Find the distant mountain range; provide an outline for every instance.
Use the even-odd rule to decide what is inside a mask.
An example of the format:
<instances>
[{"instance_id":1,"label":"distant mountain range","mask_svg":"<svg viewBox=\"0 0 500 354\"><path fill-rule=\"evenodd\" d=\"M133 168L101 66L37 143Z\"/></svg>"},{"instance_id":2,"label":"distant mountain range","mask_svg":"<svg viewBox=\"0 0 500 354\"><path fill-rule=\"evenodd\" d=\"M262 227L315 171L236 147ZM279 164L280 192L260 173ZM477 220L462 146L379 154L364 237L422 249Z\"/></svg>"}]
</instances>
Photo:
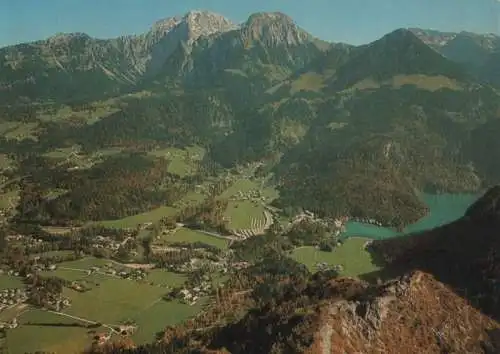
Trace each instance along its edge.
<instances>
[{"instance_id":1,"label":"distant mountain range","mask_svg":"<svg viewBox=\"0 0 500 354\"><path fill-rule=\"evenodd\" d=\"M146 34L106 40L94 39L84 34L58 35L49 39L0 49L0 103L4 108L3 119L36 121L39 126L37 143L21 142L27 151L43 151L59 146L83 145L87 150L123 144L201 144L209 150L209 158L225 168L255 160L264 161L268 172L272 172L282 194L276 205L286 209L308 208L327 215L372 216L386 224L400 227L423 216L426 210L416 191L441 192L476 192L500 180L500 170L496 163L500 155L500 143L495 132L500 131L499 69L497 62L499 37L461 32L457 34L415 29L398 29L369 44L360 46L325 42L313 37L283 13L255 13L239 26L219 15L204 11L194 11L182 16L159 21ZM69 115L55 122L36 118L66 105L95 116L95 106L114 105L107 117L88 124ZM21 147L6 141L6 150L20 151Z\"/></svg>"},{"instance_id":2,"label":"distant mountain range","mask_svg":"<svg viewBox=\"0 0 500 354\"><path fill-rule=\"evenodd\" d=\"M206 11L191 11L185 15L161 20L155 23L147 33L104 40L92 38L82 33L58 34L46 40L0 48L0 88L4 101L22 101L53 99L95 98L104 94L110 95L132 90L141 81L154 77L165 78L161 73L198 83L200 79L213 80L216 73L227 72L245 74L259 70L261 77L272 71L271 77L265 80L273 84L296 71L335 45L315 38L296 25L292 19L282 13L258 13L251 15L246 22L237 25L220 15ZM483 79L488 79L488 73L497 70L495 56L500 44L500 38L493 35L480 35L466 32L449 33L416 29L409 29L422 41L445 56L454 61L473 65L476 73ZM269 65L278 67L271 70Z\"/></svg>"}]
</instances>

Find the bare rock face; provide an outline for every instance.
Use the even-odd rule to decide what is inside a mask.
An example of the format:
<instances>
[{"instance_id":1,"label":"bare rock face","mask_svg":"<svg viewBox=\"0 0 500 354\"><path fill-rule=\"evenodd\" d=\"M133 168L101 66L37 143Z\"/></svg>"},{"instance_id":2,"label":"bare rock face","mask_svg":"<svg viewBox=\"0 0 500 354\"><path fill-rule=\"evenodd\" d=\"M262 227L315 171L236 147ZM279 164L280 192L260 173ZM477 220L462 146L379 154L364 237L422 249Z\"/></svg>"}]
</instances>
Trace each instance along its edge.
<instances>
[{"instance_id":1,"label":"bare rock face","mask_svg":"<svg viewBox=\"0 0 500 354\"><path fill-rule=\"evenodd\" d=\"M276 46L281 44L292 45L299 45L311 39L311 36L307 33L299 28L290 17L278 12L272 13L258 13L251 15L247 21L242 27L246 39L250 41L257 40L261 41L270 46Z\"/></svg>"},{"instance_id":2,"label":"bare rock face","mask_svg":"<svg viewBox=\"0 0 500 354\"><path fill-rule=\"evenodd\" d=\"M456 37L456 33L427 30L418 28L412 28L408 29L418 37L425 43L434 48L440 48L447 45L448 43Z\"/></svg>"},{"instance_id":3,"label":"bare rock face","mask_svg":"<svg viewBox=\"0 0 500 354\"><path fill-rule=\"evenodd\" d=\"M439 353L481 353L496 348L497 342L494 336L500 325L471 306L446 286L434 279L431 275L417 271L382 286L377 290L378 294L371 296L365 300L343 300L329 304L322 317L316 337L316 342L311 348L317 352L332 353L358 352L363 353L400 353L404 352Z\"/></svg>"},{"instance_id":4,"label":"bare rock face","mask_svg":"<svg viewBox=\"0 0 500 354\"><path fill-rule=\"evenodd\" d=\"M128 48L128 56L134 59L134 64L140 70L148 75L154 75L157 71L182 43L187 47L189 52L191 47L200 37L223 33L239 27L221 15L206 11L192 11L181 17L179 16L164 19L156 22L148 33L137 36L130 36L119 38L123 47Z\"/></svg>"},{"instance_id":5,"label":"bare rock face","mask_svg":"<svg viewBox=\"0 0 500 354\"><path fill-rule=\"evenodd\" d=\"M214 34L222 33L239 28L238 26L222 16L217 14L206 11L190 11L184 18L184 22L188 28L188 38L187 43L190 44L202 36L208 36Z\"/></svg>"}]
</instances>

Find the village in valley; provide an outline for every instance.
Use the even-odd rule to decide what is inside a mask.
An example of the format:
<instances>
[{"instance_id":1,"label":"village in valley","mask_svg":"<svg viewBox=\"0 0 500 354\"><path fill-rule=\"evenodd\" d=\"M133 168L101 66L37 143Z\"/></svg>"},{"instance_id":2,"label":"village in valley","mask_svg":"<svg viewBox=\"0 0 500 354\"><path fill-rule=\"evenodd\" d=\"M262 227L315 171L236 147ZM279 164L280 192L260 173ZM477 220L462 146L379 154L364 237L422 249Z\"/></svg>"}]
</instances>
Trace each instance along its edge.
<instances>
[{"instance_id":1,"label":"village in valley","mask_svg":"<svg viewBox=\"0 0 500 354\"><path fill-rule=\"evenodd\" d=\"M17 232L9 231L4 236L4 250L8 250L0 268L0 343L7 341L14 352L37 350L20 338L33 334L34 328L51 334L50 325L58 326L58 335L44 335L48 341L62 335L74 339L77 331L79 340L74 344L81 348L92 343L100 345L116 337L129 337L137 343L149 342L164 326L177 323L200 314L224 286L224 282L233 274L250 267L252 263L237 257L234 246L249 239L262 237L271 230L284 234L309 223L328 231L325 237L331 237L333 247L341 245L338 240L347 219L330 220L318 218L314 213L306 211L285 219L280 210L270 204L277 195L269 180L253 176L260 164L253 164L220 176L204 184L198 184L180 201L173 206L165 206L151 212L118 220L97 222L75 227L43 226ZM340 268L332 262L311 259L304 263L316 269ZM306 250L309 246L297 247L297 251ZM320 245L313 247L320 253Z\"/></svg>"}]
</instances>

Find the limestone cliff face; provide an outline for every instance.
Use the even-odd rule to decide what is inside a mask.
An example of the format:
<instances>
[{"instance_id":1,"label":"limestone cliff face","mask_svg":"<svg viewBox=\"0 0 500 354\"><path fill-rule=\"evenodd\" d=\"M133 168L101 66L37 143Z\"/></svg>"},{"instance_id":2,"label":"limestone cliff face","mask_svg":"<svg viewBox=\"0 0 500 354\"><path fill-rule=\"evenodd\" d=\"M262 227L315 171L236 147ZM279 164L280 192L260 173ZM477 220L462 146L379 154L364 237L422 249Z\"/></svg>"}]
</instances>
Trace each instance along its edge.
<instances>
[{"instance_id":1,"label":"limestone cliff face","mask_svg":"<svg viewBox=\"0 0 500 354\"><path fill-rule=\"evenodd\" d=\"M223 33L201 36L199 40L190 45L184 45L170 57L165 64L163 73L170 77L175 77L191 84L212 86L222 78L232 75L237 78L245 77L254 79L261 76L264 81L278 82L318 57L326 48L324 44L299 27L291 18L281 13L257 13L252 15L241 25Z\"/></svg>"},{"instance_id":2,"label":"limestone cliff face","mask_svg":"<svg viewBox=\"0 0 500 354\"><path fill-rule=\"evenodd\" d=\"M133 85L146 76L154 76L167 60L181 45L192 46L200 37L223 33L238 27L221 15L205 11L191 11L184 16L169 18L159 21L146 33L138 35L131 35L108 39L97 39L82 33L58 34L45 40L0 48L0 89L13 98L39 99L75 97L77 93L84 95L97 91L101 94L113 92L124 86Z\"/></svg>"},{"instance_id":3,"label":"limestone cliff face","mask_svg":"<svg viewBox=\"0 0 500 354\"><path fill-rule=\"evenodd\" d=\"M239 27L223 16L207 11L192 11L181 17L175 17L169 18L156 22L150 31L140 36L135 36L123 37L120 39L130 47L136 48L129 53L134 57L138 59L138 63L144 72L150 75L154 75L162 66L169 57L183 44L190 50L192 45L201 37L220 34Z\"/></svg>"},{"instance_id":4,"label":"limestone cliff face","mask_svg":"<svg viewBox=\"0 0 500 354\"><path fill-rule=\"evenodd\" d=\"M242 34L246 39L251 41L256 40L262 41L269 46L275 46L284 44L289 45L300 45L313 38L306 32L298 27L292 19L288 16L278 12L273 13L258 13L251 15L244 25L242 27Z\"/></svg>"}]
</instances>

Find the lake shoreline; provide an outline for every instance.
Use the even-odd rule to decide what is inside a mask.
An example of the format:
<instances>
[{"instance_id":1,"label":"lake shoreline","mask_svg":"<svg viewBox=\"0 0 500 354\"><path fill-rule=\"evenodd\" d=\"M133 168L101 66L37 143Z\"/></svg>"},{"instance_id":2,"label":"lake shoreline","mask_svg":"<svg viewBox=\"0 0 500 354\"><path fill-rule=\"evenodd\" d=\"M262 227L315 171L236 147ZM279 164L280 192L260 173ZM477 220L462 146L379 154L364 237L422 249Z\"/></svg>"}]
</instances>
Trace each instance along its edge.
<instances>
[{"instance_id":1,"label":"lake shoreline","mask_svg":"<svg viewBox=\"0 0 500 354\"><path fill-rule=\"evenodd\" d=\"M400 233L394 228L375 225L371 223L365 223L357 221L348 221L345 226L345 231L341 233L340 238L343 240L353 237L357 237L373 239L383 239L406 235L431 229L438 227L456 220L463 216L466 211L482 194L480 193L462 193L458 194L446 193L437 194L421 193L422 199L429 209L427 214L416 222L406 226Z\"/></svg>"}]
</instances>

